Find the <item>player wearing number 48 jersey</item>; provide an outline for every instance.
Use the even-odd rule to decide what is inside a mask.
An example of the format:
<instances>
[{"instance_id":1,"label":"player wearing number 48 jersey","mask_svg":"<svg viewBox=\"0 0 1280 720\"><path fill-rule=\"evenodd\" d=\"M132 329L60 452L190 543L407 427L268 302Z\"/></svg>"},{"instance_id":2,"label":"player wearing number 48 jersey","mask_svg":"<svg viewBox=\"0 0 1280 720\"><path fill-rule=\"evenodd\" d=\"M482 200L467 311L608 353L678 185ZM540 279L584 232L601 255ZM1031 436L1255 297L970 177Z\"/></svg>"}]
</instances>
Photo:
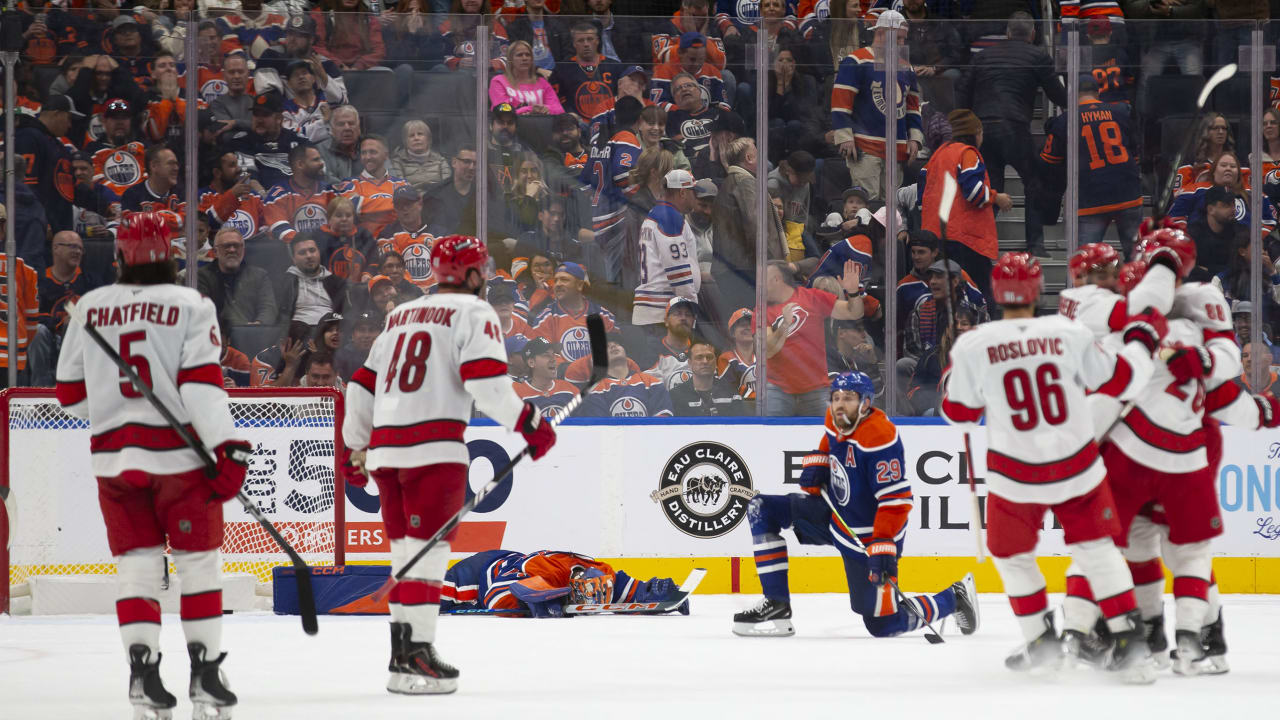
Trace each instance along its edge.
<instances>
[{"instance_id":1,"label":"player wearing number 48 jersey","mask_svg":"<svg viewBox=\"0 0 1280 720\"><path fill-rule=\"evenodd\" d=\"M57 368L57 398L68 414L90 420L90 450L109 547L117 565L117 615L130 666L129 697L137 718L169 719L177 700L164 688L159 671L160 591L166 572L166 541L181 577L180 615L191 661L190 696L198 718L228 718L237 700L221 679L221 565L219 549L223 539L222 504L240 492L252 447L235 430L222 384L220 333L213 303L192 289L176 285L167 220L158 213L126 214L116 234L117 260L122 270L118 283L85 293L79 304L84 316L181 424L185 424L217 457L216 473L207 474L200 458L119 370L77 321L68 326Z\"/></svg>"},{"instance_id":2,"label":"player wearing number 48 jersey","mask_svg":"<svg viewBox=\"0 0 1280 720\"><path fill-rule=\"evenodd\" d=\"M1066 546L1096 592L1100 609L1116 639L1110 664L1128 682L1151 682L1155 678L1126 564L1112 540L1119 528L1084 389L1128 400L1140 391L1152 374L1152 355L1165 333L1164 317L1153 311L1129 318L1122 332L1123 348L1115 352L1096 342L1090 329L1063 316L1033 317L1042 286L1040 263L1025 253L1007 253L992 270L992 289L1006 319L984 324L960 337L951 353L951 369L941 409L948 422L974 428L985 413L987 439L987 543L1028 645L1005 661L1012 670L1034 669L1057 664L1062 654L1049 609L1045 583L1034 556L1045 512L1051 510L1064 529Z\"/></svg>"},{"instance_id":3,"label":"player wearing number 48 jersey","mask_svg":"<svg viewBox=\"0 0 1280 720\"><path fill-rule=\"evenodd\" d=\"M555 444L555 432L530 403L520 401L507 374L507 357L496 311L477 295L484 287L488 253L478 238L454 235L438 239L431 250L431 268L438 281L438 292L396 307L387 317L385 328L348 385L343 433L345 445L343 469L347 482L363 487L371 476L378 488L384 524L390 541L393 576L463 507L467 486L469 455L463 436L474 404L488 417L523 434L536 461ZM428 551L390 591L392 654L388 690L412 695L455 692L459 672L438 658L434 645L442 584L455 530Z\"/></svg>"},{"instance_id":4,"label":"player wearing number 48 jersey","mask_svg":"<svg viewBox=\"0 0 1280 720\"><path fill-rule=\"evenodd\" d=\"M794 633L789 602L787 547L779 532L791 527L802 544L834 545L841 553L847 577L852 610L862 616L865 626L874 637L894 637L955 613L963 634L972 634L980 625L972 575L936 594L901 598L896 591L897 561L905 540L907 519L913 503L909 481L904 472L903 447L895 426L882 411L871 407L875 387L865 373L851 372L833 378L824 434L817 451L806 457L800 485L809 494L757 495L747 506L757 570L765 596L754 608L734 615L734 634L749 636L790 636Z\"/></svg>"}]
</instances>

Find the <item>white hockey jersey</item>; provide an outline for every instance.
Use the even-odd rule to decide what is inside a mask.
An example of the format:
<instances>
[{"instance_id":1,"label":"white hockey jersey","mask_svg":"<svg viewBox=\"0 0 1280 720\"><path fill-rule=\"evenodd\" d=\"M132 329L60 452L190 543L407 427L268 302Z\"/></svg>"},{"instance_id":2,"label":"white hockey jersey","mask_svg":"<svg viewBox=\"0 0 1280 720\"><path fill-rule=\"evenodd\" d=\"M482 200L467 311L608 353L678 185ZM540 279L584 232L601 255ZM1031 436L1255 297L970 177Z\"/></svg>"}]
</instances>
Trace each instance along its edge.
<instances>
[{"instance_id":1,"label":"white hockey jersey","mask_svg":"<svg viewBox=\"0 0 1280 720\"><path fill-rule=\"evenodd\" d=\"M343 434L345 445L354 450L367 449L366 466L371 470L382 468L411 468L443 463L470 463L463 435L471 415L472 399L485 414L511 429L515 426L523 406L507 375L507 358L498 317L490 304L470 294L443 293L428 295L397 307L387 318L383 333L376 339L365 362L348 383Z\"/></svg>"},{"instance_id":2,"label":"white hockey jersey","mask_svg":"<svg viewBox=\"0 0 1280 720\"><path fill-rule=\"evenodd\" d=\"M671 299L678 296L696 302L701 280L697 256L696 240L690 227L678 210L669 203L659 202L651 211L641 225L639 237L641 276L634 295L633 322L637 325L657 324L664 321L667 306Z\"/></svg>"},{"instance_id":3,"label":"white hockey jersey","mask_svg":"<svg viewBox=\"0 0 1280 720\"><path fill-rule=\"evenodd\" d=\"M245 439L236 433L227 402L220 364L220 334L214 304L193 289L174 285L115 285L95 289L82 297L78 304L102 336L152 389L158 400L210 450L230 439ZM94 476L115 477L126 471L142 471L154 474L176 474L201 467L201 461L151 404L138 392L77 321L67 328L56 372L58 400L69 414L89 420L92 434L90 444Z\"/></svg>"},{"instance_id":4,"label":"white hockey jersey","mask_svg":"<svg viewBox=\"0 0 1280 720\"><path fill-rule=\"evenodd\" d=\"M988 438L986 482L992 492L1016 503L1056 504L1087 493L1100 483L1106 474L1094 438L1094 425L1085 400L1085 388L1126 400L1144 386L1152 371L1152 360L1145 348L1135 342L1125 346L1118 354L1105 349L1085 326L1060 315L1037 318L1000 320L985 324L962 335L951 352L951 369L941 407L944 418L954 424L975 424L985 413Z\"/></svg>"},{"instance_id":5,"label":"white hockey jersey","mask_svg":"<svg viewBox=\"0 0 1280 720\"><path fill-rule=\"evenodd\" d=\"M1084 285L1065 289L1059 292L1059 314L1083 324L1091 330L1096 340L1102 340L1123 329L1128 320L1128 308L1123 296L1095 285Z\"/></svg>"}]
</instances>

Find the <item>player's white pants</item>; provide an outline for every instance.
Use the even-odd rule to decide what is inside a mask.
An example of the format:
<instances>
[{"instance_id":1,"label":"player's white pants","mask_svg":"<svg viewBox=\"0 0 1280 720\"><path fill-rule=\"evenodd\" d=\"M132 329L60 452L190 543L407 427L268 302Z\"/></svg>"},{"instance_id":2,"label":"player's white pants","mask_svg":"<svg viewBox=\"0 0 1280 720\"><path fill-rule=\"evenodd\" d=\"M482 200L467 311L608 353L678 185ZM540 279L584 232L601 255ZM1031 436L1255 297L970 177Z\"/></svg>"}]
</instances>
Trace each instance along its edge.
<instances>
[{"instance_id":1,"label":"player's white pants","mask_svg":"<svg viewBox=\"0 0 1280 720\"><path fill-rule=\"evenodd\" d=\"M150 648L152 658L156 658L159 651L160 617L159 595L166 564L162 545L131 550L115 558L117 566L117 614L123 644L127 654L130 645L141 644Z\"/></svg>"},{"instance_id":2,"label":"player's white pants","mask_svg":"<svg viewBox=\"0 0 1280 720\"><path fill-rule=\"evenodd\" d=\"M1174 588L1176 615L1176 629L1199 633L1207 618L1213 621L1218 613L1209 616L1209 595L1212 564L1208 540L1186 544L1170 544L1165 558L1174 577Z\"/></svg>"},{"instance_id":3,"label":"player's white pants","mask_svg":"<svg viewBox=\"0 0 1280 720\"><path fill-rule=\"evenodd\" d=\"M1123 556L1109 537L1105 537L1066 546L1072 558L1088 580L1099 609L1107 621L1109 628L1114 631L1122 631L1130 629L1125 615L1134 608L1133 582Z\"/></svg>"},{"instance_id":4,"label":"player's white pants","mask_svg":"<svg viewBox=\"0 0 1280 720\"><path fill-rule=\"evenodd\" d=\"M1048 611L1048 604L1045 579L1036 562L1034 551L1006 557L992 557L1002 580L1004 588L1024 636L1028 642L1035 639L1045 632L1046 628L1044 618Z\"/></svg>"},{"instance_id":5,"label":"player's white pants","mask_svg":"<svg viewBox=\"0 0 1280 720\"><path fill-rule=\"evenodd\" d=\"M411 641L416 642L434 642L436 625L440 608L440 595L451 547L450 543L442 541L438 543L410 568L401 583L397 585L402 615L412 628ZM414 556L428 544L426 540L405 536L403 562ZM399 571L393 567L393 572Z\"/></svg>"},{"instance_id":6,"label":"player's white pants","mask_svg":"<svg viewBox=\"0 0 1280 720\"><path fill-rule=\"evenodd\" d=\"M177 551L173 553L182 593L180 608L183 628L187 643L200 643L206 647L205 658L216 659L221 652L222 607L220 550L213 550L195 552Z\"/></svg>"}]
</instances>

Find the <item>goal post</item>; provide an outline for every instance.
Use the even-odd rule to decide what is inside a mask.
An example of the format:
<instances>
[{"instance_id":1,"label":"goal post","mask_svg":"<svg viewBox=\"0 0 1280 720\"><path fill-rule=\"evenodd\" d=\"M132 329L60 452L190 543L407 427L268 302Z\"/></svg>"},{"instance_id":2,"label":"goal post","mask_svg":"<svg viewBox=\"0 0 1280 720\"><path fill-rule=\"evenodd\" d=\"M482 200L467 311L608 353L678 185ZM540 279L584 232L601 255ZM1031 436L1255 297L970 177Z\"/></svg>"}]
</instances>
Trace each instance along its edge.
<instances>
[{"instance_id":1,"label":"goal post","mask_svg":"<svg viewBox=\"0 0 1280 720\"><path fill-rule=\"evenodd\" d=\"M26 594L31 578L74 577L106 579L115 573L98 504L97 485L90 466L88 422L66 415L49 388L13 388L0 391L0 487L7 487L18 518L15 523L0 508L0 562L8 578L0 587L0 611L9 612L11 594ZM341 454L342 394L333 388L229 388L229 404L236 428L254 447L243 491L309 564L344 565L345 488L336 463ZM249 573L260 583L270 583L272 568L290 562L257 522L235 501L224 505L225 533L222 549L223 574Z\"/></svg>"}]
</instances>

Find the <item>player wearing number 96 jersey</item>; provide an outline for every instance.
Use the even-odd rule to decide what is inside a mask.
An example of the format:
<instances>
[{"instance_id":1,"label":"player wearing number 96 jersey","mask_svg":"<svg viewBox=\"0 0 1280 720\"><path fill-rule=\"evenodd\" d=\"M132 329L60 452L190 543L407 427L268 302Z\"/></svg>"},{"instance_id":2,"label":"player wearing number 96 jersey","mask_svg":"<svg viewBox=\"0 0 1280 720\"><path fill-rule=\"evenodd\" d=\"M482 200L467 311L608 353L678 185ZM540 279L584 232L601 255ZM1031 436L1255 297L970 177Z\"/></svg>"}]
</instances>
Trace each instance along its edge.
<instances>
[{"instance_id":1,"label":"player wearing number 96 jersey","mask_svg":"<svg viewBox=\"0 0 1280 720\"><path fill-rule=\"evenodd\" d=\"M673 298L680 297L696 303L701 281L696 254L696 242L691 228L685 220L685 214L692 210L696 202L693 190L695 180L687 170L676 169L666 173L662 199L650 211L640 228L640 283L634 292L633 325L660 325L665 319L667 306Z\"/></svg>"},{"instance_id":2,"label":"player wearing number 96 jersey","mask_svg":"<svg viewBox=\"0 0 1280 720\"><path fill-rule=\"evenodd\" d=\"M70 415L90 420L90 452L108 544L117 564L117 616L131 668L129 696L137 717L169 718L176 699L163 687L159 672L160 597L167 541L182 578L180 612L192 665L191 696L197 717L227 717L237 698L221 682L221 566L219 548L223 539L222 504L241 490L252 448L236 431L229 411L220 368L221 337L213 303L193 289L176 285L167 220L159 213L129 213L122 220L116 238L117 260L123 270L117 284L92 290L81 298L78 309L170 413L217 456L216 470L207 475L201 459L77 322L69 324L57 366L57 399Z\"/></svg>"},{"instance_id":3,"label":"player wearing number 96 jersey","mask_svg":"<svg viewBox=\"0 0 1280 720\"><path fill-rule=\"evenodd\" d=\"M1122 330L1123 348L1116 354L1096 342L1090 328L1063 316L1033 317L1042 286L1040 263L1026 253L1007 253L992 270L993 295L1004 311L1004 319L984 324L960 337L952 350L950 372L941 409L947 421L973 429L985 413L987 440L987 543L1028 645L1005 662L1012 669L1027 669L1056 662L1061 654L1048 605L1044 578L1036 564L1034 552L1045 512L1051 510L1063 527L1068 550L1093 587L1100 609L1117 638L1113 668L1125 672L1125 680L1146 681L1154 679L1127 565L1112 540L1119 528L1085 395L1086 389L1126 400L1141 390L1153 373L1152 355L1164 335L1164 318L1154 311L1130 318Z\"/></svg>"},{"instance_id":4,"label":"player wearing number 96 jersey","mask_svg":"<svg viewBox=\"0 0 1280 720\"><path fill-rule=\"evenodd\" d=\"M507 375L507 357L496 311L479 297L489 256L478 238L454 235L438 239L431 250L432 271L438 280L438 292L399 306L388 315L383 333L375 341L363 366L354 373L346 395L343 472L348 482L361 487L367 483L366 471L377 484L385 528L390 539L392 574L398 573L462 507L467 489L469 453L463 438L473 402L485 415L523 434L536 461L555 444L555 432L531 404L519 400ZM428 551L389 592L392 644L390 691L409 694L449 693L456 690L458 671L440 660L433 646L445 569L456 528Z\"/></svg>"}]
</instances>

